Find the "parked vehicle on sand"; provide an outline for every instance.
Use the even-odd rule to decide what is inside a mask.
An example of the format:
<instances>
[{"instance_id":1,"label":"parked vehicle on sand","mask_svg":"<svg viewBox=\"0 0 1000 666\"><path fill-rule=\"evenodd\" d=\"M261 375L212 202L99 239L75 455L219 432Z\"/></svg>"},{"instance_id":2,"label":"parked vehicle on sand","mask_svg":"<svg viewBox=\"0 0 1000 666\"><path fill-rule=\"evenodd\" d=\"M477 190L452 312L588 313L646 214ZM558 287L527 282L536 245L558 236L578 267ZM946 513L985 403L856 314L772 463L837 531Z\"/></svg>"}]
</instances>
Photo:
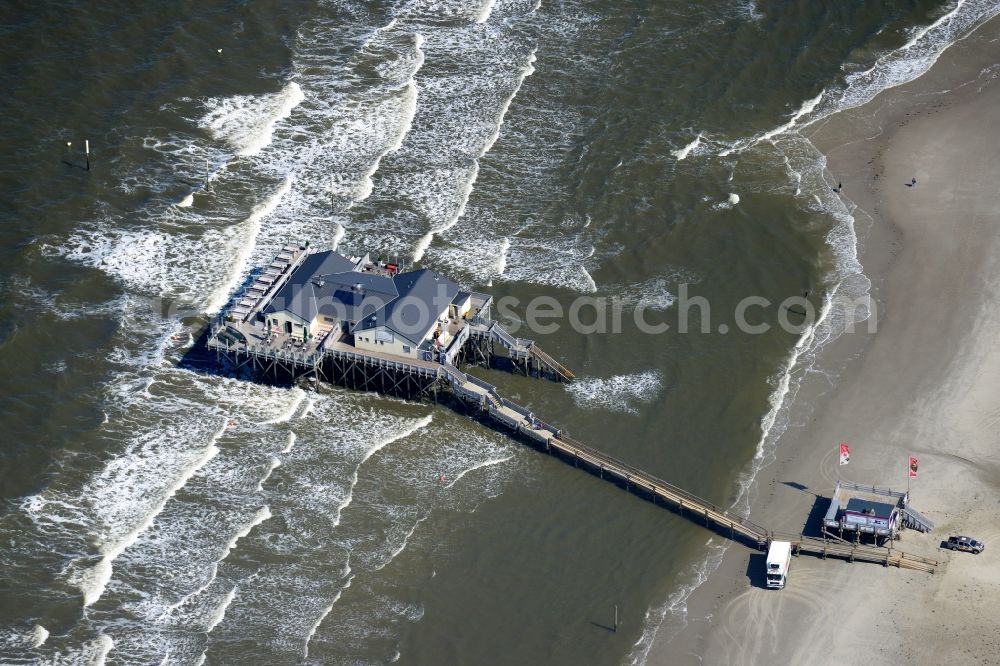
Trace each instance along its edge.
<instances>
[{"instance_id":1,"label":"parked vehicle on sand","mask_svg":"<svg viewBox=\"0 0 1000 666\"><path fill-rule=\"evenodd\" d=\"M950 536L944 546L951 550L957 550L979 554L985 549L985 544L981 542L966 536Z\"/></svg>"}]
</instances>

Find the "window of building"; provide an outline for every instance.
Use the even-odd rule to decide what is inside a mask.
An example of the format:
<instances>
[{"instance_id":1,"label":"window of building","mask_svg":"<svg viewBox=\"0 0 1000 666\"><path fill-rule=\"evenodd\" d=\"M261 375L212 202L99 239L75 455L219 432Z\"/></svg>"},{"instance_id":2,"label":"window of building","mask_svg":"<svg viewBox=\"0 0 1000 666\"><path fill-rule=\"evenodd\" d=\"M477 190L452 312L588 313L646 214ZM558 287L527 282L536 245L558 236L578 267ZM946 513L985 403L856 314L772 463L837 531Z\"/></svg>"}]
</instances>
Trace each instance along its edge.
<instances>
[{"instance_id":1,"label":"window of building","mask_svg":"<svg viewBox=\"0 0 1000 666\"><path fill-rule=\"evenodd\" d=\"M404 345L403 344L402 349L403 353L409 353L412 351L411 350L410 346Z\"/></svg>"}]
</instances>

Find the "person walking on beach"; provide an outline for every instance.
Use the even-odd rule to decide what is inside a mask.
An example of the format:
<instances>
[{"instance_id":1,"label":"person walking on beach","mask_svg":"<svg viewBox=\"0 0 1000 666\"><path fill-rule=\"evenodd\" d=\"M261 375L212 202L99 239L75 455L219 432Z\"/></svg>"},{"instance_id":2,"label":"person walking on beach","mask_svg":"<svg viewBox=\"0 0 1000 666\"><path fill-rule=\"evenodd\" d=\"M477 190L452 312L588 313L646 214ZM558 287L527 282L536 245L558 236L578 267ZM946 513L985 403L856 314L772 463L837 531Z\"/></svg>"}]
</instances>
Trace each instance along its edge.
<instances>
[{"instance_id":1,"label":"person walking on beach","mask_svg":"<svg viewBox=\"0 0 1000 666\"><path fill-rule=\"evenodd\" d=\"M911 187L916 185L917 181L917 179L916 178L912 178L911 181Z\"/></svg>"}]
</instances>

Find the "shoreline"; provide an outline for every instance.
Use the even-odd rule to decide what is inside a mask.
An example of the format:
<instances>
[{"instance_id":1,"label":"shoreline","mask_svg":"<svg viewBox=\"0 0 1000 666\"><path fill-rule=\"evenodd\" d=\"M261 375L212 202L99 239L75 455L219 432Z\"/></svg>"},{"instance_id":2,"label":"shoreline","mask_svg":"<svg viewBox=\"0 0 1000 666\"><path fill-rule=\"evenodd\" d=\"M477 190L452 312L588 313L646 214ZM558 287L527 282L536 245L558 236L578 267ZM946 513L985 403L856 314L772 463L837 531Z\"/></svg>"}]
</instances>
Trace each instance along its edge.
<instances>
[{"instance_id":1,"label":"shoreline","mask_svg":"<svg viewBox=\"0 0 1000 666\"><path fill-rule=\"evenodd\" d=\"M921 459L921 475L913 484L913 505L937 524L929 536L907 530L898 547L947 562L935 576L803 557L794 559L788 588L777 592L759 588L756 553L731 544L717 570L689 596L686 624L654 639L647 663L754 663L779 659L815 663L856 662L862 645L870 663L941 663L957 647L953 637L961 630L966 655L991 663L1000 648L987 618L1000 609L1000 577L989 572L995 549L977 557L938 549L939 542L952 533L968 533L989 543L1000 533L1000 506L983 500L1000 492L997 454L990 450L1000 419L988 406L1000 398L1000 388L983 369L1000 365L1000 355L989 351L987 320L1000 317L1000 304L990 295L1000 283L1000 266L989 257L1000 238L989 223L1000 221L1000 205L989 167L1000 162L1000 144L990 135L1000 119L1000 91L1000 20L994 17L951 45L925 73L909 83L883 91L865 105L833 114L802 132L827 158L827 174L843 186L858 232L858 253L871 286L878 330L869 336L867 321L824 347L790 408L792 421L777 442L776 461L759 472L749 518L779 530L798 531L830 494L837 479L902 487L907 454ZM841 441L852 442L852 465L838 469L834 448ZM946 631L938 615L954 622ZM914 650L909 643L918 637L923 646Z\"/></svg>"}]
</instances>

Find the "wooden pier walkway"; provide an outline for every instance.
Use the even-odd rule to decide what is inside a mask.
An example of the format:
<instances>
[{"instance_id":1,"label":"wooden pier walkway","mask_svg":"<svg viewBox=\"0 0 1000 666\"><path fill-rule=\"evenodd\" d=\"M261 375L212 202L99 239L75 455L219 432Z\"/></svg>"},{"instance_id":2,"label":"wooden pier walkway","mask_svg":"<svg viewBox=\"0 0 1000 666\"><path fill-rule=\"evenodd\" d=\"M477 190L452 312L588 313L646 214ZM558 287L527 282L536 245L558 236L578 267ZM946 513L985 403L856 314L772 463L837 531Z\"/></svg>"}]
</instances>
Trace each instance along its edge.
<instances>
[{"instance_id":1,"label":"wooden pier walkway","mask_svg":"<svg viewBox=\"0 0 1000 666\"><path fill-rule=\"evenodd\" d=\"M447 364L441 370L451 384L453 393L465 402L479 407L489 418L521 435L549 453L605 479L623 485L628 491L669 507L724 536L741 541L759 550L765 550L773 540L789 541L795 554L809 554L824 558L831 557L854 561L871 562L930 573L934 573L941 564L935 560L888 548L842 542L799 534L774 532L740 515L714 504L659 478L573 439L560 429L542 421L526 409L503 398L495 387Z\"/></svg>"}]
</instances>

